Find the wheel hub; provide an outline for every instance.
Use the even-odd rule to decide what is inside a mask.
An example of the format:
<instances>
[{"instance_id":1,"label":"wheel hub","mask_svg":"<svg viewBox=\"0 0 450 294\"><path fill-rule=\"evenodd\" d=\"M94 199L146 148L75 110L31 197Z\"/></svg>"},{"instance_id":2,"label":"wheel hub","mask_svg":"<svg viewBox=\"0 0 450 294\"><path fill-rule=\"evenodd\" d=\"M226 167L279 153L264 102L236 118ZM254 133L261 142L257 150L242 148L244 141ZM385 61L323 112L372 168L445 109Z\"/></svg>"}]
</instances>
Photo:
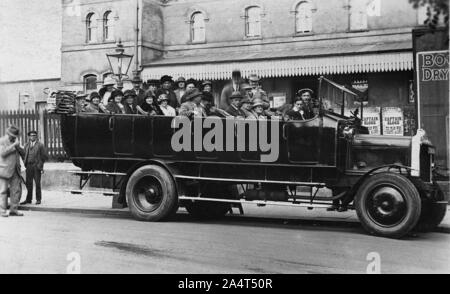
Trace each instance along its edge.
<instances>
[{"instance_id":1,"label":"wheel hub","mask_svg":"<svg viewBox=\"0 0 450 294\"><path fill-rule=\"evenodd\" d=\"M396 187L390 186L381 186L373 189L367 200L368 213L372 220L378 224L382 226L389 227L397 225L398 223L402 221L406 214L406 205L405 198L400 191Z\"/></svg>"},{"instance_id":2,"label":"wheel hub","mask_svg":"<svg viewBox=\"0 0 450 294\"><path fill-rule=\"evenodd\" d=\"M133 190L134 198L135 202L139 208L143 211L149 212L154 210L158 208L162 201L163 193L161 184L159 180L154 177L147 176L139 180L135 187L134 192Z\"/></svg>"}]
</instances>

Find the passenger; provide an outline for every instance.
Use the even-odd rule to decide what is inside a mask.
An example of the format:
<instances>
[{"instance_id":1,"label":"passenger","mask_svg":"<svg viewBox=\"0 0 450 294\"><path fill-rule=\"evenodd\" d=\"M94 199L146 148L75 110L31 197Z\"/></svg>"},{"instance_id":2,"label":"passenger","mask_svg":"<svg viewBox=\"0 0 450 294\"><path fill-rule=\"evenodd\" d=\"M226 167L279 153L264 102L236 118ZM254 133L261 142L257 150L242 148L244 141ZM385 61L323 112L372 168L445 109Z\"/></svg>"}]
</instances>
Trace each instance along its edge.
<instances>
[{"instance_id":1,"label":"passenger","mask_svg":"<svg viewBox=\"0 0 450 294\"><path fill-rule=\"evenodd\" d=\"M85 94L80 92L78 93L77 93L76 97L75 110L77 113L81 112L85 112L86 104L87 106L86 100L87 94Z\"/></svg>"},{"instance_id":2,"label":"passenger","mask_svg":"<svg viewBox=\"0 0 450 294\"><path fill-rule=\"evenodd\" d=\"M137 110L139 114L146 115L163 115L159 107L155 105L155 97L151 91L147 91L146 96L144 101L145 102L140 105L137 106Z\"/></svg>"},{"instance_id":3,"label":"passenger","mask_svg":"<svg viewBox=\"0 0 450 294\"><path fill-rule=\"evenodd\" d=\"M250 87L252 88L251 90L252 96L251 94L251 99L260 99L264 101L266 103L270 105L270 102L267 93L262 89L261 82L260 78L257 75L253 74L249 76Z\"/></svg>"},{"instance_id":4,"label":"passenger","mask_svg":"<svg viewBox=\"0 0 450 294\"><path fill-rule=\"evenodd\" d=\"M151 92L152 92L155 97L156 97L156 93L159 86L159 80L150 79L152 80L147 80L147 83L148 89L146 93L147 95L149 90Z\"/></svg>"},{"instance_id":5,"label":"passenger","mask_svg":"<svg viewBox=\"0 0 450 294\"><path fill-rule=\"evenodd\" d=\"M254 99L253 102L252 106L252 110L250 114L247 118L248 119L264 120L268 118L267 117L264 113L264 112L267 107L267 103L260 99Z\"/></svg>"},{"instance_id":6,"label":"passenger","mask_svg":"<svg viewBox=\"0 0 450 294\"><path fill-rule=\"evenodd\" d=\"M184 116L191 118L196 117L202 117L203 115L203 110L201 106L200 105L202 98L202 92L195 88L186 98L187 101L182 104L180 108L179 115Z\"/></svg>"},{"instance_id":7,"label":"passenger","mask_svg":"<svg viewBox=\"0 0 450 294\"><path fill-rule=\"evenodd\" d=\"M249 98L250 99L254 98L253 97L253 93L252 90L253 88L247 83L242 83L241 87L245 95L242 96L246 97L245 96Z\"/></svg>"},{"instance_id":8,"label":"passenger","mask_svg":"<svg viewBox=\"0 0 450 294\"><path fill-rule=\"evenodd\" d=\"M172 89L172 87L173 81L171 76L165 75L161 78L161 90L163 90L167 96L169 102L168 102L171 107L175 109L179 107L179 104L176 95Z\"/></svg>"},{"instance_id":9,"label":"passenger","mask_svg":"<svg viewBox=\"0 0 450 294\"><path fill-rule=\"evenodd\" d=\"M186 102L189 95L191 93L196 89L196 84L197 82L193 79L188 79L186 83L186 90L185 94L181 97L180 102L180 104L182 104Z\"/></svg>"},{"instance_id":10,"label":"passenger","mask_svg":"<svg viewBox=\"0 0 450 294\"><path fill-rule=\"evenodd\" d=\"M245 118L251 115L252 105L252 104L251 100L247 97L246 97L240 101L240 109L244 114L244 118Z\"/></svg>"},{"instance_id":11,"label":"passenger","mask_svg":"<svg viewBox=\"0 0 450 294\"><path fill-rule=\"evenodd\" d=\"M186 81L184 77L179 77L175 83L177 87L177 88L174 92L176 96L178 102L181 106L181 96L182 98L186 91Z\"/></svg>"},{"instance_id":12,"label":"passenger","mask_svg":"<svg viewBox=\"0 0 450 294\"><path fill-rule=\"evenodd\" d=\"M307 120L311 119L315 117L315 114L313 109L312 96L314 92L310 89L306 88L307 89L302 89L297 92L298 96L303 100L304 104L303 109L304 113L303 117Z\"/></svg>"},{"instance_id":13,"label":"passenger","mask_svg":"<svg viewBox=\"0 0 450 294\"><path fill-rule=\"evenodd\" d=\"M231 115L225 111L215 107L214 102L214 98L211 92L204 92L203 91L201 100L200 105L202 107L203 113L202 111L202 116L211 116L226 117L230 117Z\"/></svg>"},{"instance_id":14,"label":"passenger","mask_svg":"<svg viewBox=\"0 0 450 294\"><path fill-rule=\"evenodd\" d=\"M165 116L176 116L176 110L172 107L169 104L169 98L168 98L166 93L159 91L158 90L159 95L158 96L158 103L160 111L161 114Z\"/></svg>"},{"instance_id":15,"label":"passenger","mask_svg":"<svg viewBox=\"0 0 450 294\"><path fill-rule=\"evenodd\" d=\"M100 103L101 99L100 94L99 96L98 92L92 92L90 95L90 103L86 106L85 111L85 112L90 113L104 113L107 111L105 107Z\"/></svg>"},{"instance_id":16,"label":"passenger","mask_svg":"<svg viewBox=\"0 0 450 294\"><path fill-rule=\"evenodd\" d=\"M137 110L136 99L137 101L137 96L134 90L126 90L124 94L124 99L122 103L123 103L124 109L124 113L127 114L138 114Z\"/></svg>"},{"instance_id":17,"label":"passenger","mask_svg":"<svg viewBox=\"0 0 450 294\"><path fill-rule=\"evenodd\" d=\"M207 80L205 81L203 81L202 86L202 90L203 92L207 92L212 93L212 82Z\"/></svg>"},{"instance_id":18,"label":"passenger","mask_svg":"<svg viewBox=\"0 0 450 294\"><path fill-rule=\"evenodd\" d=\"M116 83L115 79L111 77L106 77L104 80L102 88L99 91L99 96L100 94L102 104L106 106L108 104L109 100L110 97L113 91L117 89L114 87Z\"/></svg>"},{"instance_id":19,"label":"passenger","mask_svg":"<svg viewBox=\"0 0 450 294\"><path fill-rule=\"evenodd\" d=\"M230 97L230 105L226 111L226 112L235 117L239 117L244 118L246 117L246 114L241 109L241 101L243 98L243 97L240 92L234 92Z\"/></svg>"},{"instance_id":20,"label":"passenger","mask_svg":"<svg viewBox=\"0 0 450 294\"><path fill-rule=\"evenodd\" d=\"M135 100L136 105L139 105L143 103L145 96L145 92L143 88L142 90L142 81L140 77L139 76L135 76L132 80L133 90L136 95Z\"/></svg>"},{"instance_id":21,"label":"passenger","mask_svg":"<svg viewBox=\"0 0 450 294\"><path fill-rule=\"evenodd\" d=\"M122 103L122 102L124 95L122 91L120 90L116 90L112 92L107 107L106 105L106 109L111 113L114 114L121 114L125 113L124 107Z\"/></svg>"},{"instance_id":22,"label":"passenger","mask_svg":"<svg viewBox=\"0 0 450 294\"><path fill-rule=\"evenodd\" d=\"M304 103L301 97L297 97L293 107L288 111L286 113L288 120L305 120L304 111Z\"/></svg>"},{"instance_id":23,"label":"passenger","mask_svg":"<svg viewBox=\"0 0 450 294\"><path fill-rule=\"evenodd\" d=\"M219 107L222 109L227 109L230 105L229 97L231 97L232 93L238 91L242 93L240 94L244 94L241 85L243 83L243 79L242 79L240 70L233 70L232 74L232 78L229 84L225 85L225 86L222 90Z\"/></svg>"}]
</instances>

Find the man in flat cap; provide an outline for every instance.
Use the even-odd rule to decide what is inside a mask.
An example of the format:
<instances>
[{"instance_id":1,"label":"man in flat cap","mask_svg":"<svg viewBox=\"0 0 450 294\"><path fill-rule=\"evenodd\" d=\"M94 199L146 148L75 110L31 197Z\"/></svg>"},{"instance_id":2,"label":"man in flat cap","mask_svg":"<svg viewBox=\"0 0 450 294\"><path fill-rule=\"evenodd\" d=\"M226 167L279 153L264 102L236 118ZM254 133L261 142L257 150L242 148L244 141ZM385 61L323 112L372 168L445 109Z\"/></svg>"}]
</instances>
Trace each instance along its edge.
<instances>
[{"instance_id":1,"label":"man in flat cap","mask_svg":"<svg viewBox=\"0 0 450 294\"><path fill-rule=\"evenodd\" d=\"M18 128L14 126L10 126L6 131L6 135L0 138L0 217L17 216L24 216L18 210L22 189L21 185L22 179L20 173L21 173L20 156L19 152L20 148L20 144L18 138L20 133ZM7 212L7 195L8 187L10 194L10 213Z\"/></svg>"},{"instance_id":2,"label":"man in flat cap","mask_svg":"<svg viewBox=\"0 0 450 294\"><path fill-rule=\"evenodd\" d=\"M297 92L297 96L301 98L303 101L303 110L304 114L303 115L305 120L307 120L311 119L315 117L315 114L313 108L312 96L314 92L310 89L308 88L304 88L306 89L302 89Z\"/></svg>"},{"instance_id":3,"label":"man in flat cap","mask_svg":"<svg viewBox=\"0 0 450 294\"><path fill-rule=\"evenodd\" d=\"M46 149L42 143L38 141L37 136L38 135L37 131L29 131L28 134L28 141L25 145L24 148L19 150L26 168L26 178L27 196L25 201L20 204L22 205L31 204L33 196L33 180L36 185L36 205L40 205L42 200L41 183L41 175L44 169L44 164L48 159L48 157Z\"/></svg>"}]
</instances>

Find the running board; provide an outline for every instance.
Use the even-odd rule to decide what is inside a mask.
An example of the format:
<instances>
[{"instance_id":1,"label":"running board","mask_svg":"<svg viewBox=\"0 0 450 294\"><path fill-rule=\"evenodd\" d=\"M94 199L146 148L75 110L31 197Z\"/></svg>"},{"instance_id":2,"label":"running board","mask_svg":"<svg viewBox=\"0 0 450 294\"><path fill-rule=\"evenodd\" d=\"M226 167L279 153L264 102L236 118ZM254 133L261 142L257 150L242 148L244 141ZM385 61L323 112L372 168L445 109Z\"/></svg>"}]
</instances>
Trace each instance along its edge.
<instances>
[{"instance_id":1,"label":"running board","mask_svg":"<svg viewBox=\"0 0 450 294\"><path fill-rule=\"evenodd\" d=\"M100 191L78 190L66 190L63 192L70 193L75 195L92 194L101 194L105 196L115 196L119 195L119 192L114 192Z\"/></svg>"},{"instance_id":2,"label":"running board","mask_svg":"<svg viewBox=\"0 0 450 294\"><path fill-rule=\"evenodd\" d=\"M118 176L125 176L128 174L124 173L110 172L90 171L66 171L69 173L79 175L101 175Z\"/></svg>"},{"instance_id":3,"label":"running board","mask_svg":"<svg viewBox=\"0 0 450 294\"><path fill-rule=\"evenodd\" d=\"M280 181L260 180L240 179L218 178L203 177L191 176L178 175L174 175L175 178L180 179L198 180L207 181L216 181L229 182L250 183L273 184L274 184L296 185L301 186L322 187L326 187L325 183L304 182L286 181Z\"/></svg>"},{"instance_id":4,"label":"running board","mask_svg":"<svg viewBox=\"0 0 450 294\"><path fill-rule=\"evenodd\" d=\"M253 204L259 206L264 206L269 205L274 206L305 207L309 209L316 208L329 208L331 204L312 204L304 202L288 202L266 201L260 200L248 201L243 199L241 200L218 199L212 198L204 198L185 196L179 196L179 200L190 200L199 201L220 202L225 203L248 204Z\"/></svg>"}]
</instances>

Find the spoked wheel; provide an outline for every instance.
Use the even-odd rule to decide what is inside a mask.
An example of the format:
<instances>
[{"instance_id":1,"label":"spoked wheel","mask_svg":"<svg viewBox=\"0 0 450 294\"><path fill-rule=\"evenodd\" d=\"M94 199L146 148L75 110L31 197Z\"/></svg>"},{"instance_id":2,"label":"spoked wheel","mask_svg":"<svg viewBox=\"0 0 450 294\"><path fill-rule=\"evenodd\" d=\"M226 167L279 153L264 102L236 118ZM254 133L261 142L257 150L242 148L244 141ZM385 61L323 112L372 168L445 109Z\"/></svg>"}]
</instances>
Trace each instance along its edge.
<instances>
[{"instance_id":1,"label":"spoked wheel","mask_svg":"<svg viewBox=\"0 0 450 294\"><path fill-rule=\"evenodd\" d=\"M197 219L217 219L222 217L226 215L231 209L231 204L229 203L218 202L208 201L186 201L184 205L189 214L193 217ZM220 185L206 184L202 190L201 197L208 198L217 198L228 199L232 198L233 193L229 186Z\"/></svg>"},{"instance_id":2,"label":"spoked wheel","mask_svg":"<svg viewBox=\"0 0 450 294\"><path fill-rule=\"evenodd\" d=\"M151 221L157 221L166 219L170 216L175 213L178 206L178 199L176 191L175 183L169 173L164 168L157 166L151 165L140 168L133 173L128 181L126 188L127 202L130 209L134 217L140 220Z\"/></svg>"},{"instance_id":3,"label":"spoked wheel","mask_svg":"<svg viewBox=\"0 0 450 294\"><path fill-rule=\"evenodd\" d=\"M399 238L410 232L418 222L421 210L421 202L419 194L416 188L408 179L401 175L392 173L381 173L370 177L362 185L358 191L355 201L355 207L360 221L362 225L369 233L381 236L393 238Z\"/></svg>"}]
</instances>

